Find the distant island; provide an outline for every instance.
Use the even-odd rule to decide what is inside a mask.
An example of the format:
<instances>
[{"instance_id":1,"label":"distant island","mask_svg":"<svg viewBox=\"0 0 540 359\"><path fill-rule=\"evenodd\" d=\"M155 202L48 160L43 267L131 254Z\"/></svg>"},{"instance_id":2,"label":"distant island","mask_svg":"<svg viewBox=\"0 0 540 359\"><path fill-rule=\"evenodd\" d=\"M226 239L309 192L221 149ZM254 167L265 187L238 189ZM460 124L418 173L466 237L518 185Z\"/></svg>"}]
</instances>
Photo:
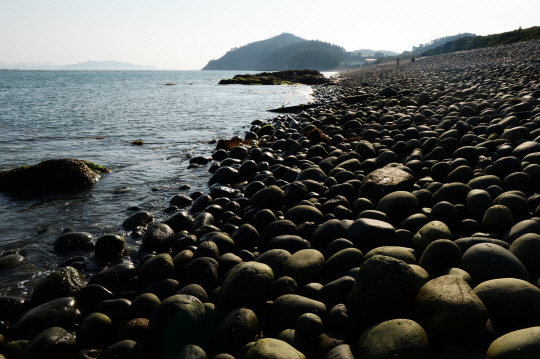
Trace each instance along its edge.
<instances>
[{"instance_id":1,"label":"distant island","mask_svg":"<svg viewBox=\"0 0 540 359\"><path fill-rule=\"evenodd\" d=\"M251 43L238 48L233 48L220 58L216 60L211 60L202 70L243 70L266 71L278 71L296 69L326 70L338 67L346 52L344 48L340 46L316 40L307 40L288 33L283 33L279 35L265 40Z\"/></svg>"},{"instance_id":2,"label":"distant island","mask_svg":"<svg viewBox=\"0 0 540 359\"><path fill-rule=\"evenodd\" d=\"M0 69L36 70L157 70L157 68L153 66L145 66L115 61L87 61L83 63L63 65L59 65L52 63L4 63L0 62Z\"/></svg>"}]
</instances>

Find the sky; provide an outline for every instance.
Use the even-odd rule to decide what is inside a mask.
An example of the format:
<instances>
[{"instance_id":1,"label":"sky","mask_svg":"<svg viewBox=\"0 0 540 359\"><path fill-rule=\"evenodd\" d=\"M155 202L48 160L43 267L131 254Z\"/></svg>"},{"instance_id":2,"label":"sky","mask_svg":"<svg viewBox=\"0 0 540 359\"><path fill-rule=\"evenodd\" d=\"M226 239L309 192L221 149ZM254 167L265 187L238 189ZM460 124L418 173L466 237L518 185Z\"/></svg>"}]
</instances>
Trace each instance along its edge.
<instances>
[{"instance_id":1,"label":"sky","mask_svg":"<svg viewBox=\"0 0 540 359\"><path fill-rule=\"evenodd\" d=\"M34 63L50 62L61 65L80 63L90 60L99 61L117 61L157 67L163 69L199 70L210 60L220 58L230 49L288 32L309 40L319 40L339 45L350 51L359 49L388 50L400 52L437 38L466 32L485 35L540 25L540 0L507 1L493 0L454 0L450 1L428 0L265 0L17 0L0 0L0 62L9 63L27 62Z\"/></svg>"}]
</instances>

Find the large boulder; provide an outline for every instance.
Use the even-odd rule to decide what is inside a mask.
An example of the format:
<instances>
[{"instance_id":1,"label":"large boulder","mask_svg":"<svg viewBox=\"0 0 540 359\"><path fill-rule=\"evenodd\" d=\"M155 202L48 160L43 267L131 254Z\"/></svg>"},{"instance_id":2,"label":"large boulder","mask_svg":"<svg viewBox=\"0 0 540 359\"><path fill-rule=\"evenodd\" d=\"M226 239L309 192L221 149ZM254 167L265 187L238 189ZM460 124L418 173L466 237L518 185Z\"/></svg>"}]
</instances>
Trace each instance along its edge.
<instances>
[{"instance_id":1,"label":"large boulder","mask_svg":"<svg viewBox=\"0 0 540 359\"><path fill-rule=\"evenodd\" d=\"M33 193L42 194L63 192L88 188L98 181L103 173L111 172L111 170L88 161L69 159L55 159L43 161L36 165L30 166L24 166L11 170L0 172L0 191L19 193Z\"/></svg>"}]
</instances>

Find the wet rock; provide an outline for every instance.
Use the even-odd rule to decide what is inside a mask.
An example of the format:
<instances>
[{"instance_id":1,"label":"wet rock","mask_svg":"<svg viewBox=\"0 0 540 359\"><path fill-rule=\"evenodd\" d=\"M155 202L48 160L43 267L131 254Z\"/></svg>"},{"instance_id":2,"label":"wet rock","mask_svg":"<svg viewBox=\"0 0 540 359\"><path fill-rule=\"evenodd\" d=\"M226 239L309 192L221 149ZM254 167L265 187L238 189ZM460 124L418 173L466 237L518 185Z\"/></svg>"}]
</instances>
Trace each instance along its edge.
<instances>
[{"instance_id":1,"label":"wet rock","mask_svg":"<svg viewBox=\"0 0 540 359\"><path fill-rule=\"evenodd\" d=\"M113 266L104 270L100 272L90 279L88 285L96 284L104 287L110 291L114 293L119 293L124 287L127 281L137 276L137 270L132 263L122 263Z\"/></svg>"},{"instance_id":2,"label":"wet rock","mask_svg":"<svg viewBox=\"0 0 540 359\"><path fill-rule=\"evenodd\" d=\"M91 163L91 162L67 158L69 159L55 159L43 161L36 165L28 166L24 166L7 171L0 172L0 191L4 191L12 193L19 193L23 192L27 193L44 194L63 192L84 189L90 187L100 179L102 173L112 172L110 169Z\"/></svg>"},{"instance_id":3,"label":"wet rock","mask_svg":"<svg viewBox=\"0 0 540 359\"><path fill-rule=\"evenodd\" d=\"M176 240L175 232L168 225L161 223L157 223L149 226L142 239L141 251L150 252L154 251L159 253L168 252Z\"/></svg>"},{"instance_id":4,"label":"wet rock","mask_svg":"<svg viewBox=\"0 0 540 359\"><path fill-rule=\"evenodd\" d=\"M211 186L214 184L218 183L222 185L232 185L237 183L241 181L241 177L239 172L235 168L226 166L218 169L212 176L208 181L208 185Z\"/></svg>"},{"instance_id":5,"label":"wet rock","mask_svg":"<svg viewBox=\"0 0 540 359\"><path fill-rule=\"evenodd\" d=\"M74 336L62 328L58 327L51 327L39 334L30 341L23 352L22 357L26 359L32 359L36 358L45 359L57 359L70 358L71 354L75 351L76 343Z\"/></svg>"},{"instance_id":6,"label":"wet rock","mask_svg":"<svg viewBox=\"0 0 540 359\"><path fill-rule=\"evenodd\" d=\"M176 233L183 231L183 230L190 231L193 223L193 219L188 213L184 211L181 211L177 213L162 222L167 225Z\"/></svg>"},{"instance_id":7,"label":"wet rock","mask_svg":"<svg viewBox=\"0 0 540 359\"><path fill-rule=\"evenodd\" d=\"M142 264L138 270L139 280L144 287L149 285L162 279L171 278L174 274L174 266L172 258L169 254L163 253L151 257Z\"/></svg>"},{"instance_id":8,"label":"wet rock","mask_svg":"<svg viewBox=\"0 0 540 359\"><path fill-rule=\"evenodd\" d=\"M191 261L185 266L183 273L184 282L187 284L197 284L204 288L208 292L212 292L218 285L219 276L218 273L218 262L212 258L205 257L201 258L198 258Z\"/></svg>"},{"instance_id":9,"label":"wet rock","mask_svg":"<svg viewBox=\"0 0 540 359\"><path fill-rule=\"evenodd\" d=\"M122 223L122 227L127 228L125 229L131 230L135 229L137 227L146 227L149 223L153 222L154 218L152 214L148 212L142 211L141 211L134 214L129 217Z\"/></svg>"},{"instance_id":10,"label":"wet rock","mask_svg":"<svg viewBox=\"0 0 540 359\"><path fill-rule=\"evenodd\" d=\"M67 266L59 269L49 275L37 284L32 293L32 303L35 305L39 305L59 298L76 296L74 295L86 285L84 278L81 273L74 268L69 266Z\"/></svg>"},{"instance_id":11,"label":"wet rock","mask_svg":"<svg viewBox=\"0 0 540 359\"><path fill-rule=\"evenodd\" d=\"M70 297L66 297L53 300L36 307L25 313L22 317L13 327L11 333L12 339L25 339L29 340L33 338L38 334L47 329L53 327L60 327L69 331L73 330L75 324L79 322L80 318L80 313L77 307L77 303L75 299Z\"/></svg>"},{"instance_id":12,"label":"wet rock","mask_svg":"<svg viewBox=\"0 0 540 359\"><path fill-rule=\"evenodd\" d=\"M82 232L69 232L61 235L57 238L54 245L54 249L57 251L68 251L76 249L82 248L85 243L93 241L94 237L90 233Z\"/></svg>"},{"instance_id":13,"label":"wet rock","mask_svg":"<svg viewBox=\"0 0 540 359\"><path fill-rule=\"evenodd\" d=\"M124 251L125 247L125 242L124 238L118 235L112 234L107 234L102 236L96 241L94 249L96 259L102 261L109 262L117 259L121 256Z\"/></svg>"}]
</instances>

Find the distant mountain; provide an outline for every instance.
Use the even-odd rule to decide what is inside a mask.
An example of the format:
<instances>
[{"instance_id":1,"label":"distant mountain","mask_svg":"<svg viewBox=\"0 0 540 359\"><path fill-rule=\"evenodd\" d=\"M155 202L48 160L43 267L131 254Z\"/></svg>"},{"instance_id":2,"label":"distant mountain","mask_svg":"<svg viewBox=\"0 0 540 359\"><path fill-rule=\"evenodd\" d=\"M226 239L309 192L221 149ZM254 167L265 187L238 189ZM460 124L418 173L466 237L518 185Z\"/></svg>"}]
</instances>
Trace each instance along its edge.
<instances>
[{"instance_id":1,"label":"distant mountain","mask_svg":"<svg viewBox=\"0 0 540 359\"><path fill-rule=\"evenodd\" d=\"M397 56L399 53L388 50L378 50L364 49L361 49L352 51L354 53L361 53L361 55L374 56L375 53L377 52L381 52L385 55L383 56Z\"/></svg>"},{"instance_id":2,"label":"distant mountain","mask_svg":"<svg viewBox=\"0 0 540 359\"><path fill-rule=\"evenodd\" d=\"M4 63L0 62L0 69L36 70L158 70L153 66L144 66L114 61L105 61L101 62L97 61L88 61L84 63L72 64L63 66L48 62L44 63Z\"/></svg>"},{"instance_id":3,"label":"distant mountain","mask_svg":"<svg viewBox=\"0 0 540 359\"><path fill-rule=\"evenodd\" d=\"M61 67L62 70L157 70L157 68L153 66L145 66L137 65L129 63L125 63L114 61L87 61L82 63L66 65Z\"/></svg>"},{"instance_id":4,"label":"distant mountain","mask_svg":"<svg viewBox=\"0 0 540 359\"><path fill-rule=\"evenodd\" d=\"M269 39L255 42L240 47L232 49L219 59L210 61L202 70L237 70L274 71L294 69L298 70L303 69L320 70L329 69L338 66L339 62L345 51L342 47L316 40L307 40L288 33L284 33Z\"/></svg>"}]
</instances>

